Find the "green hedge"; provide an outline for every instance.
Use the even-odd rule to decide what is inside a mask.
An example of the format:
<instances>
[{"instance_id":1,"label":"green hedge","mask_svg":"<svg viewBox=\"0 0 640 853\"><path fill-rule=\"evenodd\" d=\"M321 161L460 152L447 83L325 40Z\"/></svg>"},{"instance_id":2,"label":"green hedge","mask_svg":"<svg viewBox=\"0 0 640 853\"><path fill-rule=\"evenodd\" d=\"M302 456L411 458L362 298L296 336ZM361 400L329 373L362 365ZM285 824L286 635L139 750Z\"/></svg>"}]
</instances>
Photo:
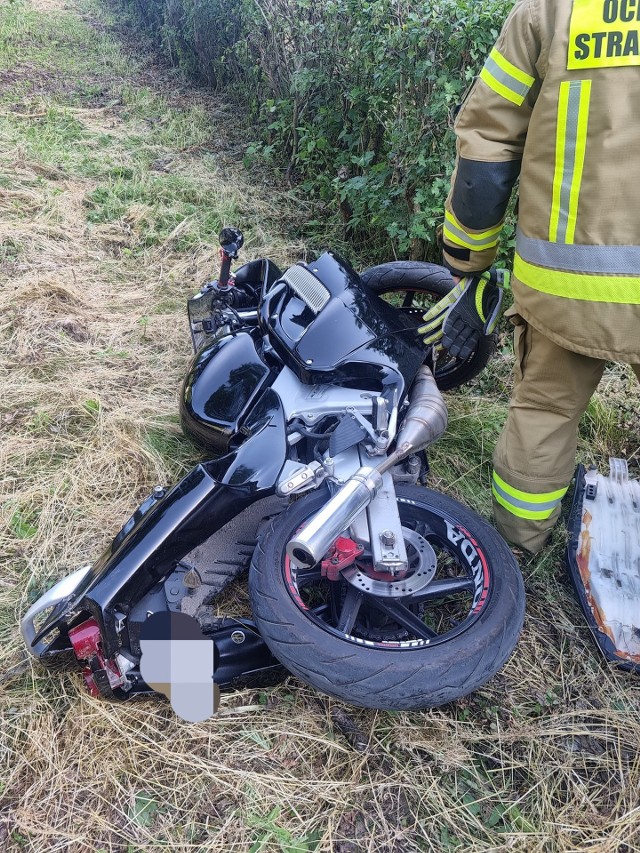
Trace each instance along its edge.
<instances>
[{"instance_id":1,"label":"green hedge","mask_svg":"<svg viewBox=\"0 0 640 853\"><path fill-rule=\"evenodd\" d=\"M161 44L172 61L217 88L232 91L254 119L255 135L246 156L272 159L285 168L289 178L314 200L324 201L323 212L340 211L349 238L366 243L388 257L390 249L400 256L435 259L434 229L440 218L453 161L454 141L448 116L480 68L513 2L508 0L235 0L121 0L135 12L136 19Z\"/></svg>"}]
</instances>

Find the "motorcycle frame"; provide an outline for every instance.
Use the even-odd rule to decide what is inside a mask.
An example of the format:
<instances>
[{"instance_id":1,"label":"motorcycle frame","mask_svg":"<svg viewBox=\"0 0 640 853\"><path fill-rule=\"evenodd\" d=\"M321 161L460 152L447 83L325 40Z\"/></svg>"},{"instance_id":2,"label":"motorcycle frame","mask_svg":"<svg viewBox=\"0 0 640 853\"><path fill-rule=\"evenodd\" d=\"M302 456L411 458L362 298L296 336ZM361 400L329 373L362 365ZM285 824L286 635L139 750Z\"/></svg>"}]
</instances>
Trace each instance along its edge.
<instances>
[{"instance_id":1,"label":"motorcycle frame","mask_svg":"<svg viewBox=\"0 0 640 853\"><path fill-rule=\"evenodd\" d=\"M144 502L94 565L82 569L59 582L32 607L22 620L23 638L31 653L40 658L50 652L46 637L55 632L66 634L88 617L95 620L99 628L104 658L113 658L122 648L130 649L135 640L129 633L128 617L134 606L169 575L186 555L253 503L276 493L281 480L289 478L286 426L303 408L310 422L332 412L321 398L314 413L310 398L312 389L300 382L292 371L284 367L276 382L264 395L247 424L257 431L238 450L218 460L199 464L171 489ZM385 527L400 533L399 520L390 516L389 510L394 494L392 478L386 474L382 491L354 523L353 532L366 543L374 541L369 520L376 511L376 505L385 506L377 515L385 514ZM338 455L334 461L336 488L370 458L362 446L356 446ZM349 401L364 414L372 414L374 395L354 389L344 389L334 404L337 412ZM45 622L36 629L35 620L48 608L54 608Z\"/></svg>"}]
</instances>

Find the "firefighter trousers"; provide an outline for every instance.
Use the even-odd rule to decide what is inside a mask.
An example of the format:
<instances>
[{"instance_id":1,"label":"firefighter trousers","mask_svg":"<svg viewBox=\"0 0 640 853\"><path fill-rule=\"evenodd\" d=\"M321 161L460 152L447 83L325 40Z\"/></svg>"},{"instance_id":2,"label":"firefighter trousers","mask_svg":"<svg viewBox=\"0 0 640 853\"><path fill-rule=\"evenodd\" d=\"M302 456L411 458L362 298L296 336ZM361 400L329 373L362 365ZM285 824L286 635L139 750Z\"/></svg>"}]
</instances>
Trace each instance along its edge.
<instances>
[{"instance_id":1,"label":"firefighter trousers","mask_svg":"<svg viewBox=\"0 0 640 853\"><path fill-rule=\"evenodd\" d=\"M507 418L494 452L492 490L495 525L504 538L534 554L546 544L561 511L561 503L574 473L579 422L602 376L606 362L564 349L551 341L524 320L513 307L508 313L514 326L514 386ZM640 364L631 365L640 381Z\"/></svg>"}]
</instances>

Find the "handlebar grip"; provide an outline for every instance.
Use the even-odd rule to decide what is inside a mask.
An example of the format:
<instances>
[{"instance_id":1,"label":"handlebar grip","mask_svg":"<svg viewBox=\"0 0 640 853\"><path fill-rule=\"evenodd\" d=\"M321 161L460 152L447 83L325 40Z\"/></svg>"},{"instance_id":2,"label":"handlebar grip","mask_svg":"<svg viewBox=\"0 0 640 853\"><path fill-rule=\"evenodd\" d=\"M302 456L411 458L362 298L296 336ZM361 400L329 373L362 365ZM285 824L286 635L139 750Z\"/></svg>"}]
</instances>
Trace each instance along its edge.
<instances>
[{"instance_id":1,"label":"handlebar grip","mask_svg":"<svg viewBox=\"0 0 640 853\"><path fill-rule=\"evenodd\" d=\"M217 289L224 290L228 287L231 268L232 256L223 250L221 254L221 263Z\"/></svg>"}]
</instances>

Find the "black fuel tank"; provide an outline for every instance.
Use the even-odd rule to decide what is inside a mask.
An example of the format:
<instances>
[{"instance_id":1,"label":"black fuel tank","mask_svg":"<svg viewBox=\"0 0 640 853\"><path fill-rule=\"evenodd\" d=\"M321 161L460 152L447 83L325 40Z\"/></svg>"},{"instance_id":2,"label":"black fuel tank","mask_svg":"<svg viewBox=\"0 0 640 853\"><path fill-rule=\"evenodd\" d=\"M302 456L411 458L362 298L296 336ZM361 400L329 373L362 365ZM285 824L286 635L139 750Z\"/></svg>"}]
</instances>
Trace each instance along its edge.
<instances>
[{"instance_id":1,"label":"black fuel tank","mask_svg":"<svg viewBox=\"0 0 640 853\"><path fill-rule=\"evenodd\" d=\"M240 428L243 420L257 399L269 383L270 369L259 357L251 335L246 332L238 332L215 341L198 352L186 376L180 399L180 412L183 429L198 445L217 456L225 455L241 439Z\"/></svg>"}]
</instances>

